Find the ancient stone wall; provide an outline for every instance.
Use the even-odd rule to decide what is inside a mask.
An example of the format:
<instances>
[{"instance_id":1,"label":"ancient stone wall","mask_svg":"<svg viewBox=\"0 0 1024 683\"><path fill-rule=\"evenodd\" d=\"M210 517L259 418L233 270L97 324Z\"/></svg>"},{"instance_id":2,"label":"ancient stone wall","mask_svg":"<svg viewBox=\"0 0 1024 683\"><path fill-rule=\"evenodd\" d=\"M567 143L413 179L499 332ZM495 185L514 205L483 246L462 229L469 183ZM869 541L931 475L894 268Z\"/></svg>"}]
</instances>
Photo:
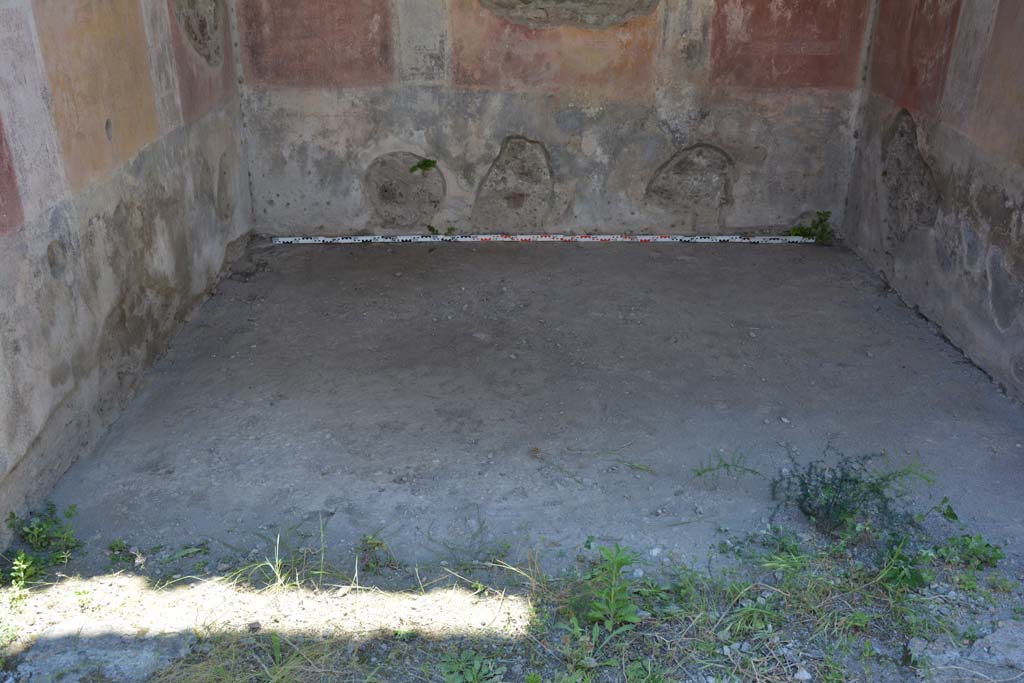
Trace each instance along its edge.
<instances>
[{"instance_id":1,"label":"ancient stone wall","mask_svg":"<svg viewBox=\"0 0 1024 683\"><path fill-rule=\"evenodd\" d=\"M482 0L296 0L286 5L262 0L237 0L247 147L250 159L256 230L278 234L447 231L680 231L692 233L777 232L808 212L827 209L841 218L855 144L852 127L870 7L868 0L842 0L833 8L815 0ZM378 171L396 153L434 160L444 195L424 191L425 173L391 175L382 194Z\"/></svg>"},{"instance_id":2,"label":"ancient stone wall","mask_svg":"<svg viewBox=\"0 0 1024 683\"><path fill-rule=\"evenodd\" d=\"M1019 122L1024 102L1024 42L1024 4L1014 0L880 0L872 47L870 95L866 103L844 230L849 243L885 276L906 301L939 325L945 335L1014 395L1024 397L1024 129Z\"/></svg>"},{"instance_id":3,"label":"ancient stone wall","mask_svg":"<svg viewBox=\"0 0 1024 683\"><path fill-rule=\"evenodd\" d=\"M221 0L0 0L0 516L36 503L77 456L88 451L131 394L143 371L162 353L173 333L219 274L228 244L248 232L250 209L242 160L235 64L231 56L229 14ZM0 547L4 547L9 529L0 528Z\"/></svg>"}]
</instances>

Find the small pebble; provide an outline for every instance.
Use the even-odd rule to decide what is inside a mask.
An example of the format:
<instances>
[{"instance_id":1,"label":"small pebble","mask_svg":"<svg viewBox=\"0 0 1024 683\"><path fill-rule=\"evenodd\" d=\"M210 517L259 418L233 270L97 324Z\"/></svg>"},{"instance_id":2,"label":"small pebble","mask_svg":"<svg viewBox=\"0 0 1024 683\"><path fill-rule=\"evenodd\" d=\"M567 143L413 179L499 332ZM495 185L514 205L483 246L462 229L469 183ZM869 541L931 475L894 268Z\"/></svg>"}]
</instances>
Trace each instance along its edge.
<instances>
[{"instance_id":1,"label":"small pebble","mask_svg":"<svg viewBox=\"0 0 1024 683\"><path fill-rule=\"evenodd\" d=\"M781 417L780 420L785 424L790 424L791 422L788 418L784 417Z\"/></svg>"}]
</instances>

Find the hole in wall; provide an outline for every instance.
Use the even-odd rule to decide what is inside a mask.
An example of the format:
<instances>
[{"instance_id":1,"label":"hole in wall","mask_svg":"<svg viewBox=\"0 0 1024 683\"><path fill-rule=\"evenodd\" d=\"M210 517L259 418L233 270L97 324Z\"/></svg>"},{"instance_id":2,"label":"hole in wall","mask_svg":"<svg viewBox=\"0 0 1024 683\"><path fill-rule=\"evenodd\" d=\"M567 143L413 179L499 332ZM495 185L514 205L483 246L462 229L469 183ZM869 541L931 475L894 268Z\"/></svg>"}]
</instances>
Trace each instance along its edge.
<instances>
[{"instance_id":1,"label":"hole in wall","mask_svg":"<svg viewBox=\"0 0 1024 683\"><path fill-rule=\"evenodd\" d=\"M63 241L59 240L52 240L47 247L47 262L51 275L56 279L60 279L66 271L67 261L67 248Z\"/></svg>"},{"instance_id":2,"label":"hole in wall","mask_svg":"<svg viewBox=\"0 0 1024 683\"><path fill-rule=\"evenodd\" d=\"M105 122L105 134L108 142L112 142L113 138L113 125L112 120L108 118Z\"/></svg>"}]
</instances>

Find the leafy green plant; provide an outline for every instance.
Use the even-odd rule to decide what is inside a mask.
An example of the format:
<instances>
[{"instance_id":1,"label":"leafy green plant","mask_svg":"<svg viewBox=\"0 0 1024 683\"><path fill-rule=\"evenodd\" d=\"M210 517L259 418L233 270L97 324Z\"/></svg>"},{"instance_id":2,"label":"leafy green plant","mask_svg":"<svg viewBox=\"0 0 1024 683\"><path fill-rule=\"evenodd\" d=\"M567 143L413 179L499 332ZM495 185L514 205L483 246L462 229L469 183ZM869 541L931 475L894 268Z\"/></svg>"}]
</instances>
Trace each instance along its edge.
<instances>
[{"instance_id":1,"label":"leafy green plant","mask_svg":"<svg viewBox=\"0 0 1024 683\"><path fill-rule=\"evenodd\" d=\"M599 658L609 645L619 636L633 629L634 624L628 624L606 633L602 636L602 624L595 623L588 629L581 625L576 617L571 617L568 624L568 631L561 639L559 650L564 660L569 664L571 676L568 680L584 682L590 680L589 673L598 667L614 665L614 660L601 661Z\"/></svg>"},{"instance_id":2,"label":"leafy green plant","mask_svg":"<svg viewBox=\"0 0 1024 683\"><path fill-rule=\"evenodd\" d=\"M455 655L447 655L442 659L441 666L445 683L502 683L506 668L470 649Z\"/></svg>"},{"instance_id":3,"label":"leafy green plant","mask_svg":"<svg viewBox=\"0 0 1024 683\"><path fill-rule=\"evenodd\" d=\"M831 244L834 239L834 233L830 224L831 212L825 211L818 211L810 226L804 225L799 225L795 226L789 231L789 235L799 237L814 239L817 244L824 245Z\"/></svg>"},{"instance_id":4,"label":"leafy green plant","mask_svg":"<svg viewBox=\"0 0 1024 683\"><path fill-rule=\"evenodd\" d=\"M438 161L433 159L426 158L422 159L410 168L410 173L414 173L419 172L424 174L429 171L437 167Z\"/></svg>"},{"instance_id":5,"label":"leafy green plant","mask_svg":"<svg viewBox=\"0 0 1024 683\"><path fill-rule=\"evenodd\" d=\"M948 539L943 545L936 547L935 551L939 558L948 564L966 567L975 570L996 567L999 561L1005 559L1005 553L1001 547L987 542L981 534L971 535L966 534Z\"/></svg>"},{"instance_id":6,"label":"leafy green plant","mask_svg":"<svg viewBox=\"0 0 1024 683\"><path fill-rule=\"evenodd\" d=\"M920 566L920 557L909 554L906 550L906 541L902 540L889 548L877 577L877 582L891 593L922 589L928 585L933 578L930 572Z\"/></svg>"},{"instance_id":7,"label":"leafy green plant","mask_svg":"<svg viewBox=\"0 0 1024 683\"><path fill-rule=\"evenodd\" d=\"M590 585L594 595L587 616L589 622L602 624L606 630L613 631L624 625L632 625L640 622L637 605L633 599L630 584L623 571L638 560L638 555L621 547L617 544L613 548L603 547L598 549L602 559L590 577Z\"/></svg>"},{"instance_id":8,"label":"leafy green plant","mask_svg":"<svg viewBox=\"0 0 1024 683\"><path fill-rule=\"evenodd\" d=\"M77 513L75 506L70 506L61 514L54 503L48 503L42 511L23 518L12 512L8 518L8 524L21 542L29 546L31 552L19 551L12 559L0 555L0 562L6 565L7 577L20 598L30 585L42 581L51 566L68 564L74 550L82 546L76 535L71 521ZM0 579L5 572L0 565Z\"/></svg>"},{"instance_id":9,"label":"leafy green plant","mask_svg":"<svg viewBox=\"0 0 1024 683\"><path fill-rule=\"evenodd\" d=\"M30 515L26 520L11 511L8 520L8 525L17 534L19 538L36 552L49 554L49 561L55 564L66 564L69 560L72 552L82 545L76 536L72 523L78 509L74 505L67 507L61 515L53 502L46 505L43 511Z\"/></svg>"},{"instance_id":10,"label":"leafy green plant","mask_svg":"<svg viewBox=\"0 0 1024 683\"><path fill-rule=\"evenodd\" d=\"M40 581L43 577L45 570L42 562L36 557L30 554L19 551L12 563L10 574L11 585L18 591L22 591L32 584Z\"/></svg>"}]
</instances>

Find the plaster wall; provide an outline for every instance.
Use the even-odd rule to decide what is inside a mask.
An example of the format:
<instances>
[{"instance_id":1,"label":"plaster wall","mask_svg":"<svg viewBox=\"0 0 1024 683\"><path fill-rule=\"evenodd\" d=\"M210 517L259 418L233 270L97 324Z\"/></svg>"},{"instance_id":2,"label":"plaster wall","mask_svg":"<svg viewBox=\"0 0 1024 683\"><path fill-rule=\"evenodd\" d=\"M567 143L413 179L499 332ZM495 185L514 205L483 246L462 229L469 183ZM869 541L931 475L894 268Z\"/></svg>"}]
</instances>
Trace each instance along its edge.
<instances>
[{"instance_id":1,"label":"plaster wall","mask_svg":"<svg viewBox=\"0 0 1024 683\"><path fill-rule=\"evenodd\" d=\"M86 451L129 399L143 371L162 353L173 334L218 276L229 246L249 231L248 190L243 172L235 68L231 59L227 11L210 0L0 0L0 249L0 516L36 503L78 455ZM199 40L219 42L223 49L220 59L206 59L191 41L204 12L220 13L218 35L207 30ZM8 529L0 530L0 547Z\"/></svg>"},{"instance_id":2,"label":"plaster wall","mask_svg":"<svg viewBox=\"0 0 1024 683\"><path fill-rule=\"evenodd\" d=\"M852 180L844 233L850 244L885 276L907 302L941 326L944 334L1013 395L1024 396L1024 128L1019 123L1024 100L1024 43L1024 4L1013 0L914 0L881 0L872 49L870 94L864 111L863 132Z\"/></svg>"},{"instance_id":3,"label":"plaster wall","mask_svg":"<svg viewBox=\"0 0 1024 683\"><path fill-rule=\"evenodd\" d=\"M841 217L853 158L853 128L869 10L868 0L822 3L806 0L607 0L598 3L533 1L296 0L284 7L269 0L236 0L243 79L242 100L253 193L254 229L271 234L425 233L429 228L504 232L654 230L692 233L775 232L813 211L829 210ZM401 153L438 161L437 169L382 177L369 169ZM443 196L430 189L429 173L443 176Z\"/></svg>"}]
</instances>

